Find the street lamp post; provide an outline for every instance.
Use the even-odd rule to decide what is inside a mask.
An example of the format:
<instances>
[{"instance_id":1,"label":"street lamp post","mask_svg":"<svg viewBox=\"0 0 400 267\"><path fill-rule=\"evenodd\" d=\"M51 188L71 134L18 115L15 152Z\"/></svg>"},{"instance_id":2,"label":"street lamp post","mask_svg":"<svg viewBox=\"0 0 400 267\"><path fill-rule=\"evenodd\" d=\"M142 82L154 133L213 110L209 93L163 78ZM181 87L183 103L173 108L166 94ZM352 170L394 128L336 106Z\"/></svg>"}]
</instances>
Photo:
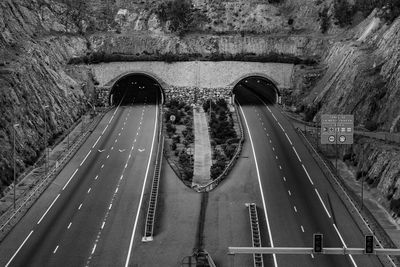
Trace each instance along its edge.
<instances>
[{"instance_id":1,"label":"street lamp post","mask_svg":"<svg viewBox=\"0 0 400 267\"><path fill-rule=\"evenodd\" d=\"M47 142L47 124L46 113L46 109L50 107L47 105L43 107L44 114L45 130L44 142L45 142L44 146L45 152L45 176L47 176L48 170L48 159Z\"/></svg>"},{"instance_id":2,"label":"street lamp post","mask_svg":"<svg viewBox=\"0 0 400 267\"><path fill-rule=\"evenodd\" d=\"M15 168L16 163L15 140L16 133L15 135L16 127L20 126L18 124L14 124L13 127L13 185L14 183L13 190L14 191L13 198L13 204L14 210L16 207L16 166Z\"/></svg>"}]
</instances>

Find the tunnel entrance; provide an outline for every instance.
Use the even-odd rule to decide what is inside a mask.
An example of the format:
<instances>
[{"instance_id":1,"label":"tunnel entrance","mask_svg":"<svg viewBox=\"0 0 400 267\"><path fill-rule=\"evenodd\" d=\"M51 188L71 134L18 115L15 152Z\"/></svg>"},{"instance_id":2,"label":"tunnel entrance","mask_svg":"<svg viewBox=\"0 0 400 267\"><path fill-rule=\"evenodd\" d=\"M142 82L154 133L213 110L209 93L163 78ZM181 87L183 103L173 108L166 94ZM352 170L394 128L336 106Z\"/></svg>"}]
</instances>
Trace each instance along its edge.
<instances>
[{"instance_id":1,"label":"tunnel entrance","mask_svg":"<svg viewBox=\"0 0 400 267\"><path fill-rule=\"evenodd\" d=\"M128 105L134 103L143 103L145 102L149 104L162 103L164 98L164 93L161 86L155 78L145 74L141 74L133 73L124 76L115 82L110 92L109 99L109 105Z\"/></svg>"},{"instance_id":2,"label":"tunnel entrance","mask_svg":"<svg viewBox=\"0 0 400 267\"><path fill-rule=\"evenodd\" d=\"M264 77L260 76L250 76L240 80L234 87L232 91L235 95L241 99L246 99L246 92L250 91L255 94L260 98L268 105L273 105L278 103L280 97L280 93L278 89L274 83L270 80Z\"/></svg>"}]
</instances>

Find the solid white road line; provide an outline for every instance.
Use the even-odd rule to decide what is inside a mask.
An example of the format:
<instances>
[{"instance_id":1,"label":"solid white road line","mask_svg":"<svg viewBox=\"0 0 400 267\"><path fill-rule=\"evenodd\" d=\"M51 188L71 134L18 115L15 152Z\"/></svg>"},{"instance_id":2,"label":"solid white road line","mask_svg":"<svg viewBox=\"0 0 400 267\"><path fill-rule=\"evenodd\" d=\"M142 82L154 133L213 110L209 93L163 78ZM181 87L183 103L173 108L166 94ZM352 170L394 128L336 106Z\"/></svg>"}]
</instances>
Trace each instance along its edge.
<instances>
[{"instance_id":1,"label":"solid white road line","mask_svg":"<svg viewBox=\"0 0 400 267\"><path fill-rule=\"evenodd\" d=\"M280 123L279 121L278 123L279 127L280 127L285 134L286 134L286 133L284 129Z\"/></svg>"},{"instance_id":2,"label":"solid white road line","mask_svg":"<svg viewBox=\"0 0 400 267\"><path fill-rule=\"evenodd\" d=\"M60 196L60 194L57 195L57 196L53 201L46 211L42 216L38 222L37 223L37 224L41 224L40 223L43 219L54 204Z\"/></svg>"},{"instance_id":3,"label":"solid white road line","mask_svg":"<svg viewBox=\"0 0 400 267\"><path fill-rule=\"evenodd\" d=\"M259 171L258 164L256 156L253 142L252 137L248 123L242 108L240 104L239 106L242 114L245 121L246 127L249 134L249 136L252 148L253 154L255 161L257 175L260 189L260 191L263 203L264 212L266 219L269 237L271 247L274 247L274 245L268 217L267 210L265 202L265 199L262 186L261 179ZM277 261L276 254L273 254L274 266L276 267L278 266Z\"/></svg>"},{"instance_id":4,"label":"solid white road line","mask_svg":"<svg viewBox=\"0 0 400 267\"><path fill-rule=\"evenodd\" d=\"M294 146L292 146L292 148L296 155L299 161L301 162L301 160Z\"/></svg>"},{"instance_id":5,"label":"solid white road line","mask_svg":"<svg viewBox=\"0 0 400 267\"><path fill-rule=\"evenodd\" d=\"M285 131L285 133L286 137L291 145L293 145L292 141L291 140L287 134Z\"/></svg>"},{"instance_id":6,"label":"solid white road line","mask_svg":"<svg viewBox=\"0 0 400 267\"><path fill-rule=\"evenodd\" d=\"M311 184L314 185L314 184L309 174L304 165L303 163L302 166Z\"/></svg>"},{"instance_id":7,"label":"solid white road line","mask_svg":"<svg viewBox=\"0 0 400 267\"><path fill-rule=\"evenodd\" d=\"M101 135L100 135L93 146L91 147L94 148L96 146L101 137Z\"/></svg>"},{"instance_id":8,"label":"solid white road line","mask_svg":"<svg viewBox=\"0 0 400 267\"><path fill-rule=\"evenodd\" d=\"M315 191L317 195L325 210L329 218L331 218L331 216L324 203L317 189L315 189Z\"/></svg>"},{"instance_id":9,"label":"solid white road line","mask_svg":"<svg viewBox=\"0 0 400 267\"><path fill-rule=\"evenodd\" d=\"M108 127L108 125L105 125L107 126L103 129L102 134L102 136Z\"/></svg>"},{"instance_id":10,"label":"solid white road line","mask_svg":"<svg viewBox=\"0 0 400 267\"><path fill-rule=\"evenodd\" d=\"M342 237L336 225L334 223L333 225L344 247L347 248L347 246ZM349 255L351 261L354 266L357 267L357 265L352 255Z\"/></svg>"},{"instance_id":11,"label":"solid white road line","mask_svg":"<svg viewBox=\"0 0 400 267\"><path fill-rule=\"evenodd\" d=\"M142 203L143 199L146 182L147 181L151 158L153 151L155 138L156 134L158 118L158 105L156 102L156 115L154 123L154 130L151 148L150 150L148 162L144 180L142 188L142 190L139 202L135 219L134 225L132 231L131 238L125 263L125 267L128 267L131 254L133 245L134 238L138 221L140 213Z\"/></svg>"},{"instance_id":12,"label":"solid white road line","mask_svg":"<svg viewBox=\"0 0 400 267\"><path fill-rule=\"evenodd\" d=\"M69 179L62 189L63 190L64 190L75 175L77 173L78 169L75 170L75 171Z\"/></svg>"},{"instance_id":13,"label":"solid white road line","mask_svg":"<svg viewBox=\"0 0 400 267\"><path fill-rule=\"evenodd\" d=\"M83 160L80 164L81 167L82 165L85 161L91 152L91 149L87 154Z\"/></svg>"},{"instance_id":14,"label":"solid white road line","mask_svg":"<svg viewBox=\"0 0 400 267\"><path fill-rule=\"evenodd\" d=\"M28 235L24 240L17 250L11 258L7 263L5 266L6 267L8 267L15 257L19 252L24 245L32 234L33 232L33 230L31 230L31 231Z\"/></svg>"}]
</instances>

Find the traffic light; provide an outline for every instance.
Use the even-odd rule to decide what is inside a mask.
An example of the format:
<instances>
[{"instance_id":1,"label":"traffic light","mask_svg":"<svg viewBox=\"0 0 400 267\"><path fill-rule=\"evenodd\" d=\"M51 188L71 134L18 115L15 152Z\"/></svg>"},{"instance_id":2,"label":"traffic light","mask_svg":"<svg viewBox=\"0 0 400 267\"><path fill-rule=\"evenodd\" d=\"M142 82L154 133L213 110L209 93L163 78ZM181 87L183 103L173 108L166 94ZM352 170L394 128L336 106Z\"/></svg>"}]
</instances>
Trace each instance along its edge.
<instances>
[{"instance_id":1,"label":"traffic light","mask_svg":"<svg viewBox=\"0 0 400 267\"><path fill-rule=\"evenodd\" d=\"M322 253L323 247L323 234L313 234L313 253Z\"/></svg>"},{"instance_id":2,"label":"traffic light","mask_svg":"<svg viewBox=\"0 0 400 267\"><path fill-rule=\"evenodd\" d=\"M365 253L368 254L372 254L374 251L374 239L373 235L366 235L365 238Z\"/></svg>"}]
</instances>

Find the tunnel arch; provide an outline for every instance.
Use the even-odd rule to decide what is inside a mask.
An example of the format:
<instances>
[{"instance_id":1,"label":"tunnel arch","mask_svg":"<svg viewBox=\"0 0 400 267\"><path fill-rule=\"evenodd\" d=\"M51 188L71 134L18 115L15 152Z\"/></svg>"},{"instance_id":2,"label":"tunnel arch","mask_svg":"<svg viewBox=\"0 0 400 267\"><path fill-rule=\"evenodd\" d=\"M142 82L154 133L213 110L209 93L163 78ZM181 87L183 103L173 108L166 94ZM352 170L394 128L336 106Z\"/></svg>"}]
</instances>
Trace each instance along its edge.
<instances>
[{"instance_id":1,"label":"tunnel arch","mask_svg":"<svg viewBox=\"0 0 400 267\"><path fill-rule=\"evenodd\" d=\"M156 84L158 86L161 98L161 104L163 104L165 100L165 94L164 90L167 86L167 84L154 74L149 72L141 71L128 71L130 72L125 72L112 79L112 80L107 83L107 87L111 88L110 89L108 97L108 103L113 106L112 100L112 96L115 92L117 86L119 82L130 77L144 77L153 80L155 85Z\"/></svg>"},{"instance_id":2,"label":"tunnel arch","mask_svg":"<svg viewBox=\"0 0 400 267\"><path fill-rule=\"evenodd\" d=\"M265 74L259 73L252 73L250 74L244 75L235 80L232 84L232 94L234 94L237 86L241 85L252 91L264 99L273 104L279 103L280 99L281 93L278 87L278 83L273 79Z\"/></svg>"}]
</instances>

